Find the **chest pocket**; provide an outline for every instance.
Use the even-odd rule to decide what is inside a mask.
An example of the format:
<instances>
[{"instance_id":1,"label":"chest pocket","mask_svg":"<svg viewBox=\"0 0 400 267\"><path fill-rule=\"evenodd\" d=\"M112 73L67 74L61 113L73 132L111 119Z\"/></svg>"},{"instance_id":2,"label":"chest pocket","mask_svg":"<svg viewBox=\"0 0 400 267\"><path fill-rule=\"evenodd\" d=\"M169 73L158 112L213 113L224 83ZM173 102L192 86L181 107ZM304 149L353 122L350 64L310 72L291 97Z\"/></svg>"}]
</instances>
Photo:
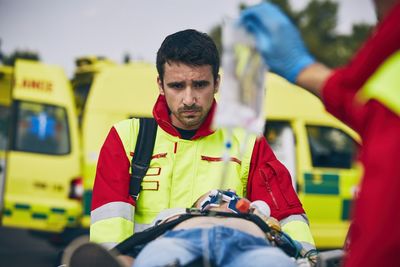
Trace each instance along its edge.
<instances>
[{"instance_id":1,"label":"chest pocket","mask_svg":"<svg viewBox=\"0 0 400 267\"><path fill-rule=\"evenodd\" d=\"M160 178L163 172L165 171L162 166L164 165L165 167L165 163L168 153L157 153L159 154L154 154L151 158L151 163L143 180L141 185L142 187L142 191L156 191L160 190L160 185L161 181Z\"/></svg>"},{"instance_id":2,"label":"chest pocket","mask_svg":"<svg viewBox=\"0 0 400 267\"><path fill-rule=\"evenodd\" d=\"M273 160L275 161L268 162L265 168L260 169L261 175L263 178L263 182L268 194L267 197L270 200L269 203L275 210L285 209L299 205L299 200L297 195L292 185L290 174L283 164L277 160Z\"/></svg>"}]
</instances>

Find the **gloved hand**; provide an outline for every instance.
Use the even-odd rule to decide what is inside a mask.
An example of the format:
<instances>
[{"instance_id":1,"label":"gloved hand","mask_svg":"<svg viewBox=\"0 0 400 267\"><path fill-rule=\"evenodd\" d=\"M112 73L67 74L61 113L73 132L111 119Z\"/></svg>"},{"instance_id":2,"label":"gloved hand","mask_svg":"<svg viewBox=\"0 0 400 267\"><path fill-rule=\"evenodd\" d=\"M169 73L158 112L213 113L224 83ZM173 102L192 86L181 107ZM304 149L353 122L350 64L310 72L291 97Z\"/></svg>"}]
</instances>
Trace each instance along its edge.
<instances>
[{"instance_id":1,"label":"gloved hand","mask_svg":"<svg viewBox=\"0 0 400 267\"><path fill-rule=\"evenodd\" d=\"M264 3L248 8L241 13L239 24L245 27L249 33L254 35L256 42L256 47L261 54L265 62L272 71L282 76L294 84L299 73L306 67L315 62L315 60L308 52L297 29L283 12L276 6L270 3Z\"/></svg>"}]
</instances>

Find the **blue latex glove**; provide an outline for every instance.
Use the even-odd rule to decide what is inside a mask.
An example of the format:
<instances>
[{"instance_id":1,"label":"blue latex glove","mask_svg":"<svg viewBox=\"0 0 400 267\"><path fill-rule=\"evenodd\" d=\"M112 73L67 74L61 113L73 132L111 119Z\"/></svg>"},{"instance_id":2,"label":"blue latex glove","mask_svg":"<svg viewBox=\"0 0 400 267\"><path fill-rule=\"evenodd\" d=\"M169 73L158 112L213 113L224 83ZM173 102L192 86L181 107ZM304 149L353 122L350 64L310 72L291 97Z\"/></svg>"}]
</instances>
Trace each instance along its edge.
<instances>
[{"instance_id":1,"label":"blue latex glove","mask_svg":"<svg viewBox=\"0 0 400 267\"><path fill-rule=\"evenodd\" d=\"M308 52L297 29L283 12L276 6L270 3L264 3L248 8L241 13L239 24L245 27L247 31L254 35L256 40L256 46L266 63L272 71L282 76L291 82L295 82L299 73L306 67L315 62L315 60Z\"/></svg>"}]
</instances>

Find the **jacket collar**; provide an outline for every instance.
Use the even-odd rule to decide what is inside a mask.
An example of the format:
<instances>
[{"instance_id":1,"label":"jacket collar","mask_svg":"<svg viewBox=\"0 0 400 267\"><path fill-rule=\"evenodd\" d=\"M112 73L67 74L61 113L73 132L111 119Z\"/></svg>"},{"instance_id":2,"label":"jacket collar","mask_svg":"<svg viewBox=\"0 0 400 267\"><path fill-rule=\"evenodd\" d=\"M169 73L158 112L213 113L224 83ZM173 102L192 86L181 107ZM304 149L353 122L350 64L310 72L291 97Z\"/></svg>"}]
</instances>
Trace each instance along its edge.
<instances>
[{"instance_id":1,"label":"jacket collar","mask_svg":"<svg viewBox=\"0 0 400 267\"><path fill-rule=\"evenodd\" d=\"M165 98L163 95L159 95L159 96L154 106L153 111L153 115L159 126L165 131L171 135L176 136L181 138L180 134L172 124L170 116L170 112ZM198 139L198 138L207 136L215 132L211 128L212 121L214 114L216 106L215 98L209 112L207 116L196 133L192 138L192 140Z\"/></svg>"}]
</instances>

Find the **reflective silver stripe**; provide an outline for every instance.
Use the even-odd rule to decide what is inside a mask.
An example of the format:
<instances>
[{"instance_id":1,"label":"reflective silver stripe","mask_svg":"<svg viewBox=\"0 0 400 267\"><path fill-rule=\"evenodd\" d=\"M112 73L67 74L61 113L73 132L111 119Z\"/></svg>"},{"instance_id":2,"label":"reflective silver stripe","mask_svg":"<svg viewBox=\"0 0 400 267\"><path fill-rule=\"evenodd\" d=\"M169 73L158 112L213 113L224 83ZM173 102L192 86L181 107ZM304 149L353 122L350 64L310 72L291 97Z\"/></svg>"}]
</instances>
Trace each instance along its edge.
<instances>
[{"instance_id":1,"label":"reflective silver stripe","mask_svg":"<svg viewBox=\"0 0 400 267\"><path fill-rule=\"evenodd\" d=\"M280 220L280 223L282 227L286 224L293 221L301 221L309 225L309 222L307 217L306 214L301 214L299 215L291 215L282 220Z\"/></svg>"},{"instance_id":2,"label":"reflective silver stripe","mask_svg":"<svg viewBox=\"0 0 400 267\"><path fill-rule=\"evenodd\" d=\"M106 219L113 218L117 217L126 219L133 222L134 213L135 209L131 204L124 202L111 202L97 208L91 212L91 225L99 221Z\"/></svg>"},{"instance_id":3,"label":"reflective silver stripe","mask_svg":"<svg viewBox=\"0 0 400 267\"><path fill-rule=\"evenodd\" d=\"M280 221L281 227L285 227L283 226L289 223L295 221L299 222L303 222L308 225L309 225L309 222L307 217L306 214L301 214L297 215L291 215ZM311 243L304 241L297 241L300 242L303 247L304 250L307 251L312 250L310 249L315 249L315 245ZM312 239L312 235L311 237L310 235L311 241ZM310 234L311 235L311 231Z\"/></svg>"},{"instance_id":4,"label":"reflective silver stripe","mask_svg":"<svg viewBox=\"0 0 400 267\"><path fill-rule=\"evenodd\" d=\"M186 208L172 208L168 209L161 211L153 221L151 224L151 226L153 226L178 215L186 214Z\"/></svg>"},{"instance_id":5,"label":"reflective silver stripe","mask_svg":"<svg viewBox=\"0 0 400 267\"><path fill-rule=\"evenodd\" d=\"M141 232L152 226L152 224L140 224L135 222L134 227L134 232L137 233L137 232Z\"/></svg>"},{"instance_id":6,"label":"reflective silver stripe","mask_svg":"<svg viewBox=\"0 0 400 267\"><path fill-rule=\"evenodd\" d=\"M109 250L115 247L118 243L116 242L106 242L104 243L100 243L100 245Z\"/></svg>"},{"instance_id":7,"label":"reflective silver stripe","mask_svg":"<svg viewBox=\"0 0 400 267\"><path fill-rule=\"evenodd\" d=\"M151 224L143 224L137 223L135 220L134 227L134 231L135 233L143 231L150 227L154 226L159 223L165 220L175 216L179 214L184 214L186 213L186 209L184 208L172 208L168 209L161 211L153 221Z\"/></svg>"},{"instance_id":8,"label":"reflective silver stripe","mask_svg":"<svg viewBox=\"0 0 400 267\"><path fill-rule=\"evenodd\" d=\"M316 249L316 247L314 245L307 242L302 241L300 242L302 246L305 251L308 251L312 249Z\"/></svg>"}]
</instances>

